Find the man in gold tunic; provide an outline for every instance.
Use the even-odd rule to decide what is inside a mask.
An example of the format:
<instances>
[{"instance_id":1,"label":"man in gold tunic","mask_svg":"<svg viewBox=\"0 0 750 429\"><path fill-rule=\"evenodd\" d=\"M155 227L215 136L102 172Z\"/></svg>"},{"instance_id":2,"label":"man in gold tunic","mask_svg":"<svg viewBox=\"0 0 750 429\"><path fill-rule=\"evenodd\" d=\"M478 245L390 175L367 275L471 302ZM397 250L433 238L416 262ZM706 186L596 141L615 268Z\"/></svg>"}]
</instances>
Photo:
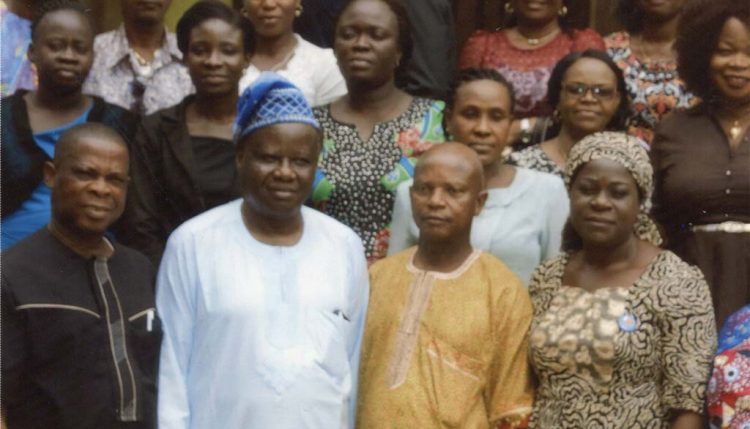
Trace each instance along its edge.
<instances>
[{"instance_id":1,"label":"man in gold tunic","mask_svg":"<svg viewBox=\"0 0 750 429\"><path fill-rule=\"evenodd\" d=\"M358 429L435 428L499 429L525 427L531 410L532 392L527 356L527 335L532 316L530 299L520 280L499 260L489 254L473 249L469 242L472 218L482 209L486 196L483 185L482 166L474 151L465 145L449 143L437 146L424 154L417 167L410 192L414 218L421 232L418 245L374 264L370 270L371 294L361 360L358 412Z\"/></svg>"}]
</instances>

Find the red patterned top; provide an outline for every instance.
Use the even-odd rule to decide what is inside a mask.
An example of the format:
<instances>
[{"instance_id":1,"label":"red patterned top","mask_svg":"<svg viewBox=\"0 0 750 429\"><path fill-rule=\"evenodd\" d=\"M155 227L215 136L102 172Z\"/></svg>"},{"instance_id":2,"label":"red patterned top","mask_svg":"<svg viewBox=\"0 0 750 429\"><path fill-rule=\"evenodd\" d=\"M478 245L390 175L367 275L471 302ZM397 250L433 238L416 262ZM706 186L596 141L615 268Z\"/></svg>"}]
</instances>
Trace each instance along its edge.
<instances>
[{"instance_id":1,"label":"red patterned top","mask_svg":"<svg viewBox=\"0 0 750 429\"><path fill-rule=\"evenodd\" d=\"M602 38L594 29L572 30L572 35L562 32L548 43L535 49L523 49L516 46L510 41L505 30L491 32L485 31L478 31L469 38L462 50L458 68L463 69L471 67L494 68L513 84L516 97L516 116L521 117L548 116L552 111L546 103L547 84L553 68L560 59L571 52L583 51L590 48L604 50L605 46Z\"/></svg>"}]
</instances>

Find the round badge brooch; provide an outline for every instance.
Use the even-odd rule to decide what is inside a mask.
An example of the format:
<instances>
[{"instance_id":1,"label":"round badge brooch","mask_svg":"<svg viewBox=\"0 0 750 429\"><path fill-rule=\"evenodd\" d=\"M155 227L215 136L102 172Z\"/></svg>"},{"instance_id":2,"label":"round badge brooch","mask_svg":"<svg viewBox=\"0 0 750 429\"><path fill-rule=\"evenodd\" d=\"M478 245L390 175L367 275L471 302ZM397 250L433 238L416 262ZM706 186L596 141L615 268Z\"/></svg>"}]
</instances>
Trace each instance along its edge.
<instances>
[{"instance_id":1,"label":"round badge brooch","mask_svg":"<svg viewBox=\"0 0 750 429\"><path fill-rule=\"evenodd\" d=\"M636 330L638 326L638 321L635 315L628 312L623 313L618 319L618 324L621 330L625 332L632 332Z\"/></svg>"}]
</instances>

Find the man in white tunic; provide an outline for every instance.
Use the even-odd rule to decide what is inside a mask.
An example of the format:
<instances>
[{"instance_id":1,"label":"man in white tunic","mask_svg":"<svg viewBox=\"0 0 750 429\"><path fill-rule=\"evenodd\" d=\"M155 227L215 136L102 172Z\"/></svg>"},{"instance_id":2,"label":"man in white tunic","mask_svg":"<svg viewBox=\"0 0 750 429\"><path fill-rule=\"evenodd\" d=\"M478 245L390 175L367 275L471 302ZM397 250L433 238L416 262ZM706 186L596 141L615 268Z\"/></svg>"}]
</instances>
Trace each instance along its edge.
<instances>
[{"instance_id":1,"label":"man in white tunic","mask_svg":"<svg viewBox=\"0 0 750 429\"><path fill-rule=\"evenodd\" d=\"M302 206L311 189L320 147L319 128L301 92L278 75L266 74L244 92L239 103L235 135L238 171L244 198L213 209L183 224L169 239L158 276L157 305L165 331L160 364L158 413L160 429L214 428L229 429L353 428L361 340L368 299L367 269L362 242L349 228L318 212Z\"/></svg>"}]
</instances>

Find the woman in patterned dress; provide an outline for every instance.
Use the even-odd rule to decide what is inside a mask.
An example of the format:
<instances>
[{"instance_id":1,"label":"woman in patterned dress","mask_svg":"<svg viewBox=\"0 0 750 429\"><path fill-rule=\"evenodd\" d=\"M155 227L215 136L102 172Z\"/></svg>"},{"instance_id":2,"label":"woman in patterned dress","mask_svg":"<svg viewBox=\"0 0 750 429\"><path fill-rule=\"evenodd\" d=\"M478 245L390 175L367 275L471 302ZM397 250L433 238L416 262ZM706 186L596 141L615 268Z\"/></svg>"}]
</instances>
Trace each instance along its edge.
<instances>
[{"instance_id":1,"label":"woman in patterned dress","mask_svg":"<svg viewBox=\"0 0 750 429\"><path fill-rule=\"evenodd\" d=\"M569 8L573 7L573 0L509 0L504 3L508 21L505 29L490 32L479 30L469 38L462 49L459 61L459 69L474 68L495 68L515 87L515 115L517 119L512 123L510 142L521 140L523 146L531 143L538 130L543 129L552 110L547 102L547 84L553 69L560 59L572 52L581 52L588 49L604 49L604 43L600 35L592 29L574 28L569 16Z\"/></svg>"},{"instance_id":2,"label":"woman in patterned dress","mask_svg":"<svg viewBox=\"0 0 750 429\"><path fill-rule=\"evenodd\" d=\"M573 147L565 168L565 177L571 200L571 213L563 235L563 254L538 266L529 286L534 312L530 335L531 361L539 381L531 423L533 428L670 429L702 429L702 413L712 356L716 346L716 330L708 285L698 269L685 263L671 252L660 249L661 235L647 214L653 187L653 172L646 151L636 139L623 133L603 132L588 136Z\"/></svg>"},{"instance_id":3,"label":"woman in patterned dress","mask_svg":"<svg viewBox=\"0 0 750 429\"><path fill-rule=\"evenodd\" d=\"M396 87L395 79L407 63L412 47L412 43L407 16L403 6L395 0L349 0L343 8L337 22L334 50L348 89L349 94L332 103L315 109L314 113L323 129L323 146L312 194L312 206L351 227L363 240L368 260L372 262L385 256L388 246L395 190L399 184L411 178L417 157L435 143L443 141L442 118L443 102L411 96Z\"/></svg>"},{"instance_id":4,"label":"woman in patterned dress","mask_svg":"<svg viewBox=\"0 0 750 429\"><path fill-rule=\"evenodd\" d=\"M606 53L596 50L588 50L581 53L572 53L563 58L556 66L549 81L548 101L555 110L553 116L559 130L558 135L539 144L531 146L511 154L509 162L515 165L557 175L562 178L564 165L571 147L578 141L588 135L605 130L619 131L624 129L624 124L628 111L628 105L625 82L621 71Z\"/></svg>"},{"instance_id":5,"label":"woman in patterned dress","mask_svg":"<svg viewBox=\"0 0 750 429\"><path fill-rule=\"evenodd\" d=\"M687 0L669 0L658 2L639 0L619 0L618 13L627 30L610 34L604 39L608 53L623 71L627 85L630 109L627 125L629 133L649 143L653 140L653 130L660 120L675 109L685 109L697 103L698 99L686 87L684 82L678 77L677 66L677 54L674 48L674 44L677 34L677 23Z\"/></svg>"}]
</instances>

